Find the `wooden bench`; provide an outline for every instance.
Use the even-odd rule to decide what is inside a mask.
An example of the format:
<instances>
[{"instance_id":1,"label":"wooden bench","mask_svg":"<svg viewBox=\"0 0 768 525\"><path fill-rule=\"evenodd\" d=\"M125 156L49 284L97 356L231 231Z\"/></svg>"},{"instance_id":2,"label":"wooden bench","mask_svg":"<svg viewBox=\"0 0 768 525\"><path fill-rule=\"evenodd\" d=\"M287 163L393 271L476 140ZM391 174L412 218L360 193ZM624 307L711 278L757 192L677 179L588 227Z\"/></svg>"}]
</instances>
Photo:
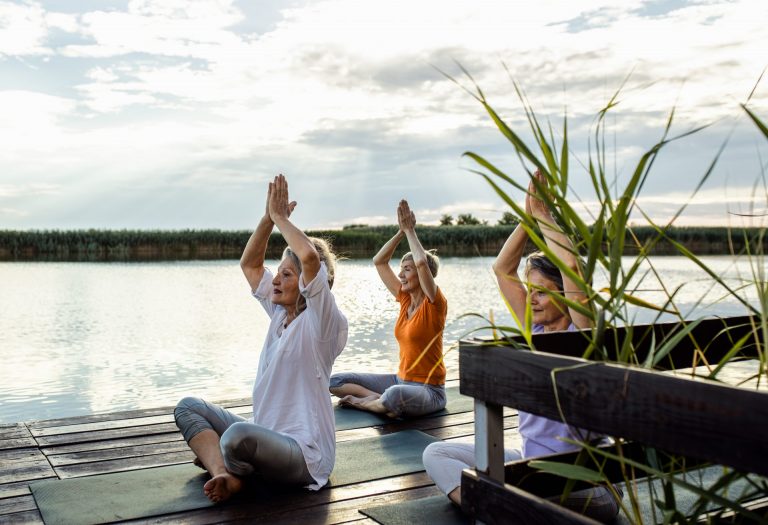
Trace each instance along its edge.
<instances>
[{"instance_id":1,"label":"wooden bench","mask_svg":"<svg viewBox=\"0 0 768 525\"><path fill-rule=\"evenodd\" d=\"M716 365L724 357L758 358L763 350L758 319L750 317L711 319L689 324L673 323L584 331L533 335L533 353L520 337L503 341L465 340L460 343L460 381L462 394L475 397L476 470L465 470L462 477L462 508L471 518L484 523L564 523L593 524L597 522L560 506L548 498L562 494L565 478L540 473L525 460L503 465L502 407L509 406L555 420L563 420L580 428L619 438L618 446L604 452L625 458L621 461L605 460L606 454L599 454L601 465L596 465L582 452L550 456L545 459L573 464L586 461L585 466L601 471L611 483L644 476L643 467L662 461L662 470L669 473L709 465L723 465L745 473L768 476L768 393L663 372L708 363ZM632 354L635 363L655 362L655 370L609 362ZM768 517L768 505L763 498L751 507L752 516ZM578 357L593 347L589 360Z\"/></svg>"}]
</instances>

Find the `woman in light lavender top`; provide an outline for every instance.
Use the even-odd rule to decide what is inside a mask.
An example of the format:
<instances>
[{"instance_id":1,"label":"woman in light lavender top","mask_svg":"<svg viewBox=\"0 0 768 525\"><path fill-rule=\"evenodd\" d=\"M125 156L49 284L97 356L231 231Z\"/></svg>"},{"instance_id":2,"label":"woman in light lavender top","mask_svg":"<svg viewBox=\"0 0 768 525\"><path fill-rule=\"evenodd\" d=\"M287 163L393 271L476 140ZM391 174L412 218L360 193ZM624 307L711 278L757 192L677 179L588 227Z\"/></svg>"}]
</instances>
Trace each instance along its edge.
<instances>
[{"instance_id":1,"label":"woman in light lavender top","mask_svg":"<svg viewBox=\"0 0 768 525\"><path fill-rule=\"evenodd\" d=\"M201 399L189 397L181 400L174 411L177 425L197 458L196 463L208 470L212 477L204 486L205 495L215 503L224 501L240 490L246 478L254 476L271 482L317 490L326 484L335 461L335 431L333 410L328 392L330 374L334 360L343 349L347 339L348 325L331 292L334 279L334 257L324 240L308 237L288 219L297 203L289 201L287 181L281 174L269 185L266 212L246 245L240 263L252 294L271 319L260 357L253 388L253 416L247 420L232 412ZM264 265L268 239L276 225L288 244L275 276Z\"/></svg>"},{"instance_id":2,"label":"woman in light lavender top","mask_svg":"<svg viewBox=\"0 0 768 525\"><path fill-rule=\"evenodd\" d=\"M517 274L528 235L519 224L504 244L493 266L500 290L520 322L525 318L526 303L530 301L533 333L570 331L592 327L590 319L559 300L557 295L564 294L572 302L585 301L584 293L541 252L531 254L526 261L525 283ZM580 448L561 439L583 440L596 437L588 436L587 432L558 421L519 411L519 429L522 439L522 450L505 449L505 462L574 450ZM455 504L460 505L461 498L460 483L462 469L474 467L474 444L437 442L429 445L422 456L427 472L437 485ZM526 200L526 211L536 219L548 246L559 259L578 272L578 263L569 239L558 229L549 209L535 196L535 187L531 182ZM602 487L571 492L564 505L601 521L610 521L617 514L619 507L609 490ZM547 183L537 171L536 175L543 188Z\"/></svg>"}]
</instances>

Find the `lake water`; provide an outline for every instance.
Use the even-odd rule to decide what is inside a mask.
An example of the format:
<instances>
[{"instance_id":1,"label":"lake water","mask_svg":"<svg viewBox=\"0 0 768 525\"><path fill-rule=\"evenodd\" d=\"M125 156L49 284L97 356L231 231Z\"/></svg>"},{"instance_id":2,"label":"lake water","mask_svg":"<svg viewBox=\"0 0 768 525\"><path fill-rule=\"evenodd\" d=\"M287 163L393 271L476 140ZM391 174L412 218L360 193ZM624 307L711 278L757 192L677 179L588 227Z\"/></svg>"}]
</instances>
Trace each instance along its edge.
<instances>
[{"instance_id":1,"label":"lake water","mask_svg":"<svg viewBox=\"0 0 768 525\"><path fill-rule=\"evenodd\" d=\"M268 320L257 301L251 297L236 260L140 263L0 263L0 423L35 420L175 404L180 397L191 393L213 400L249 397ZM392 333L398 308L368 261L342 261L333 291L350 324L348 345L336 363L334 371L394 372L397 367L397 348ZM457 371L458 353L451 344L483 324L482 320L462 314L493 312L497 324L513 323L499 295L490 268L492 258L444 258L437 281L449 301L449 317L445 335L449 373ZM695 304L707 291L712 280L682 257L657 257L653 262L670 291L682 285L677 303L683 312L729 315L744 315L745 308L716 290L708 294L702 305ZM736 287L741 276L750 276L749 264L726 257L706 257L705 262ZM659 285L647 280L638 295L650 302L663 298ZM637 322L651 319L648 313L637 312Z\"/></svg>"}]
</instances>

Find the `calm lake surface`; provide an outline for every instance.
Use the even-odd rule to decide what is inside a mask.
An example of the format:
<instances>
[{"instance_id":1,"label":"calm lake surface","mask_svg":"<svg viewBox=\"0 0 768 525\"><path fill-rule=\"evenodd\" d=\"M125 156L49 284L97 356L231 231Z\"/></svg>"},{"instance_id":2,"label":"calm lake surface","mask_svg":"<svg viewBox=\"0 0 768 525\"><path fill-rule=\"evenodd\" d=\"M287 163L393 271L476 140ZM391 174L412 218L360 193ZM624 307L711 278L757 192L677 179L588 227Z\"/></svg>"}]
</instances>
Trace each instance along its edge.
<instances>
[{"instance_id":1,"label":"calm lake surface","mask_svg":"<svg viewBox=\"0 0 768 525\"><path fill-rule=\"evenodd\" d=\"M249 397L268 320L257 301L251 297L236 260L141 263L0 263L0 423L23 421L171 405L184 395L193 394L213 400ZM335 371L363 370L373 372L394 372L397 368L397 348L392 333L398 308L368 261L343 261L338 268L334 293L350 324L348 345L335 364ZM484 323L478 318L461 315L473 312L488 316L491 309L498 324L513 323L498 293L490 268L492 257L475 258L444 258L437 281L450 302L445 348ZM653 263L670 291L682 286L677 295L678 308L691 316L704 314L743 315L747 309L718 290L708 292L712 280L684 258L659 256ZM706 257L706 263L734 287L751 274L749 263L728 257ZM637 295L652 303L663 298L659 285L650 279L643 282ZM445 358L450 373L457 371L458 352L451 348ZM637 312L637 322L650 320L649 312ZM754 297L751 287L743 292L748 297ZM274 270L277 261L267 262Z\"/></svg>"}]
</instances>

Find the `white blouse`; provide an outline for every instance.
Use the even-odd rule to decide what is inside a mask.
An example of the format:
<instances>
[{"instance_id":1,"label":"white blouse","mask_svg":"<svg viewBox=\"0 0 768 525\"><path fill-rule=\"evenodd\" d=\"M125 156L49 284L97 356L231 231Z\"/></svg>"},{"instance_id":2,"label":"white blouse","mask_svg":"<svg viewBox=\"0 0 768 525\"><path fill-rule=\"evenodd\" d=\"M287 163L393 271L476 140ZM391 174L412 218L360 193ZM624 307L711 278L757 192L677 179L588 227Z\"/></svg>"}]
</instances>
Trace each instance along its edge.
<instances>
[{"instance_id":1,"label":"white blouse","mask_svg":"<svg viewBox=\"0 0 768 525\"><path fill-rule=\"evenodd\" d=\"M348 322L338 307L328 285L326 264L322 262L320 270L312 282L302 287L303 275L299 280L299 291L306 298L307 308L284 329L286 310L270 301L273 276L267 268L253 295L265 309L271 320L260 358L258 370L253 389L253 422L294 439L300 445L309 472L316 482L305 487L316 491L326 484L335 462L335 420L328 388L332 365L345 346L348 334Z\"/></svg>"}]
</instances>

